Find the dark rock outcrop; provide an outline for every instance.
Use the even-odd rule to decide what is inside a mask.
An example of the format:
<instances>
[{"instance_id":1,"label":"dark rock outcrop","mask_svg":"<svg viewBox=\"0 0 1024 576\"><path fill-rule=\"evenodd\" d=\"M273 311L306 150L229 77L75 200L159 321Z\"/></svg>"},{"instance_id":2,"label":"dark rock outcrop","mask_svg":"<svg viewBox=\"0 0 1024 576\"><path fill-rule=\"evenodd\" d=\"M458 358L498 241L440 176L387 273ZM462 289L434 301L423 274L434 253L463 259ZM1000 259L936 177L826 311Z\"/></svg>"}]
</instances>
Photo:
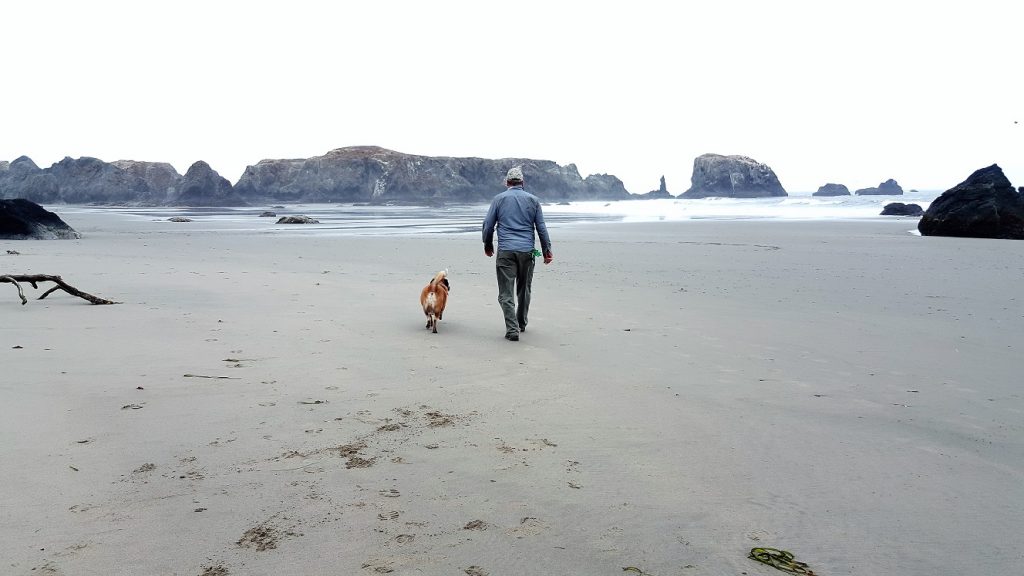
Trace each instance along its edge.
<instances>
[{"instance_id":1,"label":"dark rock outcrop","mask_svg":"<svg viewBox=\"0 0 1024 576\"><path fill-rule=\"evenodd\" d=\"M40 205L25 199L0 200L0 239L77 239L81 236L63 221L59 216L52 212L46 210Z\"/></svg>"},{"instance_id":2,"label":"dark rock outcrop","mask_svg":"<svg viewBox=\"0 0 1024 576\"><path fill-rule=\"evenodd\" d=\"M849 189L843 184L828 183L820 187L819 187L817 191L812 194L812 196L847 196L851 195Z\"/></svg>"},{"instance_id":3,"label":"dark rock outcrop","mask_svg":"<svg viewBox=\"0 0 1024 576\"><path fill-rule=\"evenodd\" d=\"M909 204L894 202L885 205L880 215L914 216L921 216L924 212L921 206L913 203Z\"/></svg>"},{"instance_id":4,"label":"dark rock outcrop","mask_svg":"<svg viewBox=\"0 0 1024 576\"><path fill-rule=\"evenodd\" d=\"M855 191L855 195L903 195L904 191L896 181L892 179L888 179L877 187L859 189Z\"/></svg>"},{"instance_id":5,"label":"dark rock outcrop","mask_svg":"<svg viewBox=\"0 0 1024 576\"><path fill-rule=\"evenodd\" d=\"M285 216L280 218L276 223L279 224L317 224L320 222L313 218L303 215L294 215L292 216Z\"/></svg>"},{"instance_id":6,"label":"dark rock outcrop","mask_svg":"<svg viewBox=\"0 0 1024 576\"><path fill-rule=\"evenodd\" d=\"M189 169L180 184L180 191L174 201L177 205L190 206L245 206L246 202L238 195L228 180L222 177L204 161L197 161Z\"/></svg>"},{"instance_id":7,"label":"dark rock outcrop","mask_svg":"<svg viewBox=\"0 0 1024 576\"><path fill-rule=\"evenodd\" d=\"M746 198L788 196L772 169L766 165L744 156L726 156L715 154L705 154L695 158L690 188L678 198L694 198L717 197Z\"/></svg>"},{"instance_id":8,"label":"dark rock outcrop","mask_svg":"<svg viewBox=\"0 0 1024 576\"><path fill-rule=\"evenodd\" d=\"M645 193L646 194L637 195L637 198L642 199L670 199L675 197L667 191L666 181L664 175L660 179L659 189Z\"/></svg>"},{"instance_id":9,"label":"dark rock outcrop","mask_svg":"<svg viewBox=\"0 0 1024 576\"><path fill-rule=\"evenodd\" d=\"M917 225L921 235L1011 239L1024 239L1024 192L1014 189L997 164L973 172L965 181L946 191L931 203Z\"/></svg>"},{"instance_id":10,"label":"dark rock outcrop","mask_svg":"<svg viewBox=\"0 0 1024 576\"><path fill-rule=\"evenodd\" d=\"M617 177L606 175L592 175L582 179L575 165L560 166L552 161L515 158L494 160L477 158L431 157L406 154L371 146L337 148L321 156L307 159L265 160L247 168L235 187L237 193L252 204L276 201L299 202L443 203L448 202L484 203L504 188L503 179L509 167L518 165L523 167L526 189L545 201L627 199L631 197Z\"/></svg>"}]
</instances>

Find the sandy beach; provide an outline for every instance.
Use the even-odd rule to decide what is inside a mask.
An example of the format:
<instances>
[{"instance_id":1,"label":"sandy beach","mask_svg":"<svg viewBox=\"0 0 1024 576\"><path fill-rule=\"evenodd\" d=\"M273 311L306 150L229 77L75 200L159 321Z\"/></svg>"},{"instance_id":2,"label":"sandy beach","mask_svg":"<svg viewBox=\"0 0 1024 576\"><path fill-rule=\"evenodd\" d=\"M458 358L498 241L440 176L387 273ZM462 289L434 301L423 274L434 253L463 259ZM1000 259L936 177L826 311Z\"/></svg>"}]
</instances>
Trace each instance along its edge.
<instances>
[{"instance_id":1,"label":"sandy beach","mask_svg":"<svg viewBox=\"0 0 1024 576\"><path fill-rule=\"evenodd\" d=\"M752 546L788 549L819 575L1011 575L1024 571L1024 283L1024 241L915 237L915 221L703 221L569 225L551 228L556 261L536 270L530 327L518 343L504 341L492 266L476 235L447 234L404 237L265 233L85 212L62 217L84 237L74 241L0 242L0 273L58 274L77 288L122 304L97 307L61 292L21 305L13 286L0 283L0 575L117 575L622 575L631 566L651 576L783 574L746 557ZM438 335L425 330L418 290L443 267L449 267L452 292Z\"/></svg>"}]
</instances>

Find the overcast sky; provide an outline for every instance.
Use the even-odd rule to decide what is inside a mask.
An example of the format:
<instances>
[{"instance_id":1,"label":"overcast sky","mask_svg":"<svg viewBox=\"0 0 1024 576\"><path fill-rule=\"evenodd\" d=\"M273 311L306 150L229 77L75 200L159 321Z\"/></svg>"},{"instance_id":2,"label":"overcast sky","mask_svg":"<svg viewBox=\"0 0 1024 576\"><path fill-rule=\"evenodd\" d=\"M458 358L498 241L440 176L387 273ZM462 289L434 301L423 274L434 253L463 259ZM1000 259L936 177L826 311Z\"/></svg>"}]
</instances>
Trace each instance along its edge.
<instances>
[{"instance_id":1,"label":"overcast sky","mask_svg":"<svg viewBox=\"0 0 1024 576\"><path fill-rule=\"evenodd\" d=\"M861 189L893 177L906 189L948 189L977 169L997 162L1015 185L1024 187L1024 7L1009 1L935 2L861 0L856 2L763 0L684 2L634 0L613 2L359 1L80 1L9 1L2 6L0 161L27 155L44 168L66 156L170 162L182 175L194 161L203 160L234 183L248 165L269 158L305 158L350 145L376 145L407 153L436 156L524 157L576 164L582 174L616 174L634 194L656 189L662 174L675 195L688 189L694 157L706 152L746 155L772 167L789 193L809 192L830 181Z\"/></svg>"}]
</instances>

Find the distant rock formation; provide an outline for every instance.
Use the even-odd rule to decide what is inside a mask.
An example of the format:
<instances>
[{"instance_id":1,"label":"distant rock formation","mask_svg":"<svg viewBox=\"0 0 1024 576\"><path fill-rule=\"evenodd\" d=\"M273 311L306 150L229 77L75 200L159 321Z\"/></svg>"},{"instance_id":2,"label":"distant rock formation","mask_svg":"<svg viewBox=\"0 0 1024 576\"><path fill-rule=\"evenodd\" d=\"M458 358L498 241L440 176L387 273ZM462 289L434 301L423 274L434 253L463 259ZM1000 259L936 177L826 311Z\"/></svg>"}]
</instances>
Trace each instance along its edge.
<instances>
[{"instance_id":1,"label":"distant rock formation","mask_svg":"<svg viewBox=\"0 0 1024 576\"><path fill-rule=\"evenodd\" d=\"M627 199L631 197L618 178L608 175L592 175L582 179L573 163L563 167L549 161L525 159L507 159L493 160L477 158L435 157L411 155L371 146L335 149L320 157L292 160L264 160L246 169L235 188L242 197L253 203L278 201L295 202L445 203L449 202L484 203L504 188L503 178L509 167L518 165L523 167L526 189L546 201Z\"/></svg>"},{"instance_id":2,"label":"distant rock formation","mask_svg":"<svg viewBox=\"0 0 1024 576\"><path fill-rule=\"evenodd\" d=\"M182 177L170 163L125 160L118 160L110 164L145 182L149 189L149 197L146 201L151 201L155 204L172 204L177 202L177 195Z\"/></svg>"},{"instance_id":3,"label":"distant rock formation","mask_svg":"<svg viewBox=\"0 0 1024 576\"><path fill-rule=\"evenodd\" d=\"M26 157L0 164L0 198L24 198L43 203L111 204L116 205L234 206L278 202L349 202L421 204L484 203L504 188L503 177L510 166L521 165L526 175L526 189L547 202L587 200L616 200L633 198L614 175L596 174L582 178L574 164L562 166L550 161L518 158L495 159L416 156L370 146L335 149L322 156L307 159L263 160L248 168L233 187L203 161L194 164L183 178L169 164L123 160L107 163L94 158L65 159L43 170Z\"/></svg>"},{"instance_id":4,"label":"distant rock formation","mask_svg":"<svg viewBox=\"0 0 1024 576\"><path fill-rule=\"evenodd\" d=\"M0 171L0 199L22 198L38 202L53 202L59 195L59 187L55 179L51 174L43 173L33 161L26 156L21 156L8 164L6 169Z\"/></svg>"},{"instance_id":5,"label":"distant rock formation","mask_svg":"<svg viewBox=\"0 0 1024 576\"><path fill-rule=\"evenodd\" d=\"M659 189L635 196L639 199L670 199L675 197L667 191L666 181L664 176L661 176L660 181Z\"/></svg>"},{"instance_id":6,"label":"distant rock formation","mask_svg":"<svg viewBox=\"0 0 1024 576\"><path fill-rule=\"evenodd\" d=\"M0 203L0 239L10 240L33 239L76 239L82 236L66 224L59 216L52 212L46 210L38 204L24 199L2 199Z\"/></svg>"},{"instance_id":7,"label":"distant rock formation","mask_svg":"<svg viewBox=\"0 0 1024 576\"><path fill-rule=\"evenodd\" d=\"M154 187L160 183L166 183L168 178L181 179L169 164L122 161L107 163L95 158L85 157L74 159L67 157L46 169L40 169L30 158L23 156L10 163L9 169L0 172L0 198L20 198L46 204L60 203L132 205L160 205L167 195L167 190Z\"/></svg>"},{"instance_id":8,"label":"distant rock formation","mask_svg":"<svg viewBox=\"0 0 1024 576\"><path fill-rule=\"evenodd\" d=\"M245 206L246 202L238 195L228 180L222 177L204 161L197 161L189 169L181 181L180 192L175 200L177 204L187 206Z\"/></svg>"},{"instance_id":9,"label":"distant rock formation","mask_svg":"<svg viewBox=\"0 0 1024 576\"><path fill-rule=\"evenodd\" d=\"M817 191L812 194L812 196L847 196L851 195L849 189L843 184L828 183L820 187L819 187Z\"/></svg>"},{"instance_id":10,"label":"distant rock formation","mask_svg":"<svg viewBox=\"0 0 1024 576\"><path fill-rule=\"evenodd\" d=\"M909 204L896 202L885 205L880 215L914 216L921 216L924 212L921 206L913 203Z\"/></svg>"},{"instance_id":11,"label":"distant rock formation","mask_svg":"<svg viewBox=\"0 0 1024 576\"><path fill-rule=\"evenodd\" d=\"M154 199L148 184L141 178L114 165L95 158L83 157L76 159L66 157L47 170L55 179L60 191L59 201L80 204L92 203L99 204L112 204L153 203ZM58 201L55 197L44 201L50 202Z\"/></svg>"},{"instance_id":12,"label":"distant rock formation","mask_svg":"<svg viewBox=\"0 0 1024 576\"><path fill-rule=\"evenodd\" d=\"M1011 239L1024 239L1024 189L1016 191L997 164L973 172L965 181L946 191L931 203L919 222L918 229L922 235Z\"/></svg>"},{"instance_id":13,"label":"distant rock formation","mask_svg":"<svg viewBox=\"0 0 1024 576\"><path fill-rule=\"evenodd\" d=\"M690 189L680 195L680 198L728 197L735 198L744 198L788 196L772 169L766 165L744 156L726 156L715 154L705 154L695 158Z\"/></svg>"},{"instance_id":14,"label":"distant rock formation","mask_svg":"<svg viewBox=\"0 0 1024 576\"><path fill-rule=\"evenodd\" d=\"M855 195L903 195L904 191L896 181L892 179L888 179L877 187L859 189L855 191Z\"/></svg>"}]
</instances>

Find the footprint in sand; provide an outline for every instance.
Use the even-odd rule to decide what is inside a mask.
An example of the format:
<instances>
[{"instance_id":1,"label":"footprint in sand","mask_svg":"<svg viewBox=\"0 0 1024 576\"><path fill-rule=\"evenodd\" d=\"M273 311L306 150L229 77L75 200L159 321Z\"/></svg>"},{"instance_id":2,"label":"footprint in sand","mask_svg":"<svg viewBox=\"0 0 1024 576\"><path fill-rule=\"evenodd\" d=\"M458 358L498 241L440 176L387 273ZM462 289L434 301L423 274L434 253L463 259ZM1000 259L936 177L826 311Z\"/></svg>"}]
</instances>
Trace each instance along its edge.
<instances>
[{"instance_id":1,"label":"footprint in sand","mask_svg":"<svg viewBox=\"0 0 1024 576\"><path fill-rule=\"evenodd\" d=\"M242 536L236 543L240 547L254 548L258 551L263 551L273 549L277 547L279 536L278 532L275 528L265 525L259 525L245 531Z\"/></svg>"},{"instance_id":2,"label":"footprint in sand","mask_svg":"<svg viewBox=\"0 0 1024 576\"><path fill-rule=\"evenodd\" d=\"M239 547L253 548L257 551L264 551L276 548L282 539L291 537L302 536L302 534L295 531L294 527L290 528L280 528L270 523L276 519L274 517L245 531L240 539L236 543Z\"/></svg>"},{"instance_id":3,"label":"footprint in sand","mask_svg":"<svg viewBox=\"0 0 1024 576\"><path fill-rule=\"evenodd\" d=\"M368 562L363 564L361 568L368 570L373 573L384 574L394 572L394 569L389 562L375 560L375 561Z\"/></svg>"},{"instance_id":4,"label":"footprint in sand","mask_svg":"<svg viewBox=\"0 0 1024 576\"><path fill-rule=\"evenodd\" d=\"M32 569L33 574L39 574L45 576L57 576L63 574L59 569L51 560L40 566Z\"/></svg>"},{"instance_id":5,"label":"footprint in sand","mask_svg":"<svg viewBox=\"0 0 1024 576\"><path fill-rule=\"evenodd\" d=\"M202 566L203 572L198 576L228 576L229 572L227 568L222 565L218 565L208 566Z\"/></svg>"},{"instance_id":6,"label":"footprint in sand","mask_svg":"<svg viewBox=\"0 0 1024 576\"><path fill-rule=\"evenodd\" d=\"M394 541L399 544L404 544L413 541L416 535L410 534L400 534L394 538Z\"/></svg>"},{"instance_id":7,"label":"footprint in sand","mask_svg":"<svg viewBox=\"0 0 1024 576\"><path fill-rule=\"evenodd\" d=\"M538 535L549 528L548 524L537 518L533 517L523 517L519 525L509 529L505 532L509 535L519 538Z\"/></svg>"},{"instance_id":8,"label":"footprint in sand","mask_svg":"<svg viewBox=\"0 0 1024 576\"><path fill-rule=\"evenodd\" d=\"M771 535L768 531L760 529L756 529L747 533L746 537L752 541L760 541L769 539Z\"/></svg>"}]
</instances>

